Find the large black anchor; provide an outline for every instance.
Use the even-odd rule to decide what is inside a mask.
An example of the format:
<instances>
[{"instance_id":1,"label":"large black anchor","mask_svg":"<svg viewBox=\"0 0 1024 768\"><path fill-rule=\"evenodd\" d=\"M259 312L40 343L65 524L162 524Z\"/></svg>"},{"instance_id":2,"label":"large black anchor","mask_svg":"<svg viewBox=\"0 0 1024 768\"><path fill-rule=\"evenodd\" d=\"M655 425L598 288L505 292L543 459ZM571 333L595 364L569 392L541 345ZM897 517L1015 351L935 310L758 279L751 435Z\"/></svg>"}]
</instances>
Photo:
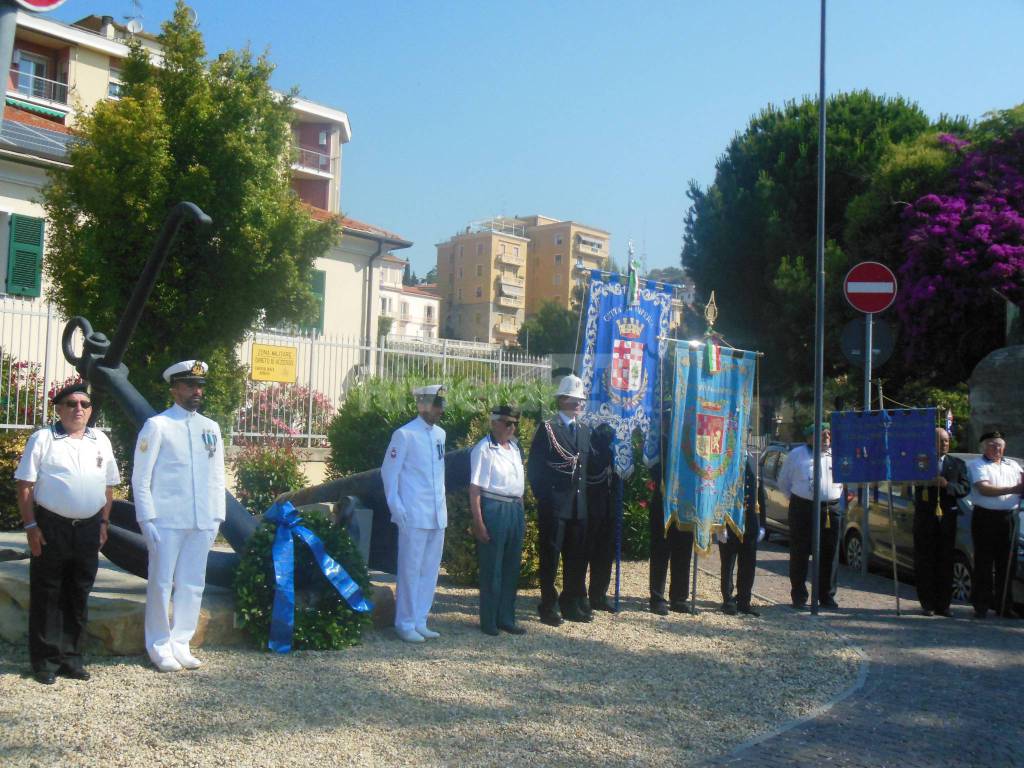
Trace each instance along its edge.
<instances>
[{"instance_id":1,"label":"large black anchor","mask_svg":"<svg viewBox=\"0 0 1024 768\"><path fill-rule=\"evenodd\" d=\"M195 203L183 202L175 206L167 217L118 325L113 340L94 330L88 320L80 316L72 317L65 326L62 342L64 356L92 386L95 419L103 402L109 395L139 429L156 411L130 382L123 358L172 243L182 223L187 220L207 227L213 222ZM345 524L356 500L374 511L370 545L369 568L395 573L398 529L391 523L379 470L373 469L321 485L282 495L279 500L289 500L297 506L316 503L334 503L338 523ZM207 570L207 581L215 586L230 587L239 558L237 553L244 552L248 541L260 524L228 491L226 497L226 519L220 529L234 552L211 550ZM147 576L148 554L135 517L134 504L124 501L114 501L108 539L102 551L107 558L127 571L143 578ZM469 480L469 450L465 449L449 454L446 461L446 485L449 490L465 487ZM84 336L82 355L75 355L73 340L79 330Z\"/></svg>"}]
</instances>

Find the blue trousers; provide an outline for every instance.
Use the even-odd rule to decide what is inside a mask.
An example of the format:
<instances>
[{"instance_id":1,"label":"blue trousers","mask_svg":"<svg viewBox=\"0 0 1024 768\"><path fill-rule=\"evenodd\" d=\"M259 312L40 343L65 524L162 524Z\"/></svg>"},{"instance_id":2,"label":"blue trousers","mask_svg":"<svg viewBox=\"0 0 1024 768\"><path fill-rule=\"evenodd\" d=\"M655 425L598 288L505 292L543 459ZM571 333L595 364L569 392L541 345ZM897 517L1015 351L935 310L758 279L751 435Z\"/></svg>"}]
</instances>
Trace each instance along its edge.
<instances>
[{"instance_id":1,"label":"blue trousers","mask_svg":"<svg viewBox=\"0 0 1024 768\"><path fill-rule=\"evenodd\" d=\"M515 603L520 573L522 548L525 530L524 509L521 502L510 502L481 497L482 519L491 539L486 543L477 542L480 589L480 629L492 631L500 627L512 627L516 625Z\"/></svg>"}]
</instances>

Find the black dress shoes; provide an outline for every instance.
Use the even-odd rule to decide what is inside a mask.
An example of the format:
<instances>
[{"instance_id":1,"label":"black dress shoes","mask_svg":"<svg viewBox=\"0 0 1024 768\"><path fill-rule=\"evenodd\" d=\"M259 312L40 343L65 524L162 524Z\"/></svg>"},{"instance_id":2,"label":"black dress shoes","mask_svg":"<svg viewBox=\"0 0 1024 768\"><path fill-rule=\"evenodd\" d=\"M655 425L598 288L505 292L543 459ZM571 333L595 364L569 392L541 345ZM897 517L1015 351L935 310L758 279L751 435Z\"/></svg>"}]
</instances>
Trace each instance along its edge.
<instances>
[{"instance_id":1,"label":"black dress shoes","mask_svg":"<svg viewBox=\"0 0 1024 768\"><path fill-rule=\"evenodd\" d=\"M588 623L593 621L593 614L584 612L577 602L569 603L562 607L562 616L565 620L580 623Z\"/></svg>"},{"instance_id":2,"label":"black dress shoes","mask_svg":"<svg viewBox=\"0 0 1024 768\"><path fill-rule=\"evenodd\" d=\"M610 603L608 599L603 596L599 598L590 600L590 605L593 611L602 611L612 613L616 612L614 605Z\"/></svg>"},{"instance_id":3,"label":"black dress shoes","mask_svg":"<svg viewBox=\"0 0 1024 768\"><path fill-rule=\"evenodd\" d=\"M79 668L63 665L58 669L56 675L76 680L84 681L88 681L91 677L90 673L83 668Z\"/></svg>"},{"instance_id":4,"label":"black dress shoes","mask_svg":"<svg viewBox=\"0 0 1024 768\"><path fill-rule=\"evenodd\" d=\"M485 634L491 636L498 636L499 632L497 628L487 628L481 627L481 631Z\"/></svg>"},{"instance_id":5,"label":"black dress shoes","mask_svg":"<svg viewBox=\"0 0 1024 768\"><path fill-rule=\"evenodd\" d=\"M738 609L738 613L754 617L759 617L761 614L750 606L740 606Z\"/></svg>"},{"instance_id":6,"label":"black dress shoes","mask_svg":"<svg viewBox=\"0 0 1024 768\"><path fill-rule=\"evenodd\" d=\"M662 600L651 600L649 604L649 611L657 615L667 616L669 612L669 604Z\"/></svg>"},{"instance_id":7,"label":"black dress shoes","mask_svg":"<svg viewBox=\"0 0 1024 768\"><path fill-rule=\"evenodd\" d=\"M553 608L549 609L538 607L538 611L541 622L549 626L558 627L563 624L563 619L559 611Z\"/></svg>"},{"instance_id":8,"label":"black dress shoes","mask_svg":"<svg viewBox=\"0 0 1024 768\"><path fill-rule=\"evenodd\" d=\"M949 618L952 618L952 611L948 608L943 609L937 609L935 612L937 615Z\"/></svg>"},{"instance_id":9,"label":"black dress shoes","mask_svg":"<svg viewBox=\"0 0 1024 768\"><path fill-rule=\"evenodd\" d=\"M33 678L42 685L51 685L55 684L56 680L54 673L43 670L33 672Z\"/></svg>"},{"instance_id":10,"label":"black dress shoes","mask_svg":"<svg viewBox=\"0 0 1024 768\"><path fill-rule=\"evenodd\" d=\"M819 601L819 606L824 608L835 609L839 607L838 603L834 599L829 597L825 597Z\"/></svg>"},{"instance_id":11,"label":"black dress shoes","mask_svg":"<svg viewBox=\"0 0 1024 768\"><path fill-rule=\"evenodd\" d=\"M576 603L577 606L584 615L588 617L588 620L593 620L593 614L594 612L590 602L587 598L579 598Z\"/></svg>"},{"instance_id":12,"label":"black dress shoes","mask_svg":"<svg viewBox=\"0 0 1024 768\"><path fill-rule=\"evenodd\" d=\"M736 615L738 610L737 606L734 602L729 601L722 604L722 610L725 614L730 615Z\"/></svg>"},{"instance_id":13,"label":"black dress shoes","mask_svg":"<svg viewBox=\"0 0 1024 768\"><path fill-rule=\"evenodd\" d=\"M797 602L793 601L792 604L792 608L797 611L804 611L808 610L808 606L806 602Z\"/></svg>"},{"instance_id":14,"label":"black dress shoes","mask_svg":"<svg viewBox=\"0 0 1024 768\"><path fill-rule=\"evenodd\" d=\"M669 607L672 612L679 613L690 613L690 604L685 600L675 600L671 602Z\"/></svg>"},{"instance_id":15,"label":"black dress shoes","mask_svg":"<svg viewBox=\"0 0 1024 768\"><path fill-rule=\"evenodd\" d=\"M926 609L922 609L922 615L927 616L929 617L934 615L935 612L931 609L927 608Z\"/></svg>"},{"instance_id":16,"label":"black dress shoes","mask_svg":"<svg viewBox=\"0 0 1024 768\"><path fill-rule=\"evenodd\" d=\"M499 625L498 629L512 635L522 635L526 634L526 629L520 626L516 625Z\"/></svg>"}]
</instances>

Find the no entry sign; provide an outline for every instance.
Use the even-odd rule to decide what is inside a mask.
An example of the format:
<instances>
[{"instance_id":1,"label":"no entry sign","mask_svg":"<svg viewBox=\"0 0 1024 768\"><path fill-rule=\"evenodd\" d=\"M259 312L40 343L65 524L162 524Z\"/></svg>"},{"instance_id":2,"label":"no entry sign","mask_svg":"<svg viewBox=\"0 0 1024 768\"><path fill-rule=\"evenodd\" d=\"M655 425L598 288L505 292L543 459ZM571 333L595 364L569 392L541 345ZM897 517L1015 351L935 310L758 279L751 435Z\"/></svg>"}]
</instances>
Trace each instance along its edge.
<instances>
[{"instance_id":1,"label":"no entry sign","mask_svg":"<svg viewBox=\"0 0 1024 768\"><path fill-rule=\"evenodd\" d=\"M26 10L38 12L44 12L53 10L65 2L65 0L14 0L18 5Z\"/></svg>"},{"instance_id":2,"label":"no entry sign","mask_svg":"<svg viewBox=\"0 0 1024 768\"><path fill-rule=\"evenodd\" d=\"M844 281L844 293L851 306L863 313L879 313L890 307L896 297L897 283L894 273L886 266L877 262L861 262L853 267L848 273Z\"/></svg>"}]
</instances>

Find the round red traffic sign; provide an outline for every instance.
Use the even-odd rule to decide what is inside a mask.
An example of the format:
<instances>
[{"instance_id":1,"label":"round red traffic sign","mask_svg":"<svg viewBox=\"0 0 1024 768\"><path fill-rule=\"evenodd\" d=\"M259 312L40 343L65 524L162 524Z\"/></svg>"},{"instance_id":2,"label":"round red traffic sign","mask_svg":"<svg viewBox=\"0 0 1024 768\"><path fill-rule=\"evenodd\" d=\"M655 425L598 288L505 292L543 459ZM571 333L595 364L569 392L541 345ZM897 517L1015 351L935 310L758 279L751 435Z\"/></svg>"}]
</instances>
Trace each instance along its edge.
<instances>
[{"instance_id":1,"label":"round red traffic sign","mask_svg":"<svg viewBox=\"0 0 1024 768\"><path fill-rule=\"evenodd\" d=\"M844 293L848 302L857 310L866 313L879 313L890 307L896 297L897 283L894 273L886 266L880 263L870 261L857 264L848 273L844 281Z\"/></svg>"},{"instance_id":2,"label":"round red traffic sign","mask_svg":"<svg viewBox=\"0 0 1024 768\"><path fill-rule=\"evenodd\" d=\"M56 9L58 6L62 5L65 0L14 0L18 5L26 10L38 12L44 12Z\"/></svg>"}]
</instances>

